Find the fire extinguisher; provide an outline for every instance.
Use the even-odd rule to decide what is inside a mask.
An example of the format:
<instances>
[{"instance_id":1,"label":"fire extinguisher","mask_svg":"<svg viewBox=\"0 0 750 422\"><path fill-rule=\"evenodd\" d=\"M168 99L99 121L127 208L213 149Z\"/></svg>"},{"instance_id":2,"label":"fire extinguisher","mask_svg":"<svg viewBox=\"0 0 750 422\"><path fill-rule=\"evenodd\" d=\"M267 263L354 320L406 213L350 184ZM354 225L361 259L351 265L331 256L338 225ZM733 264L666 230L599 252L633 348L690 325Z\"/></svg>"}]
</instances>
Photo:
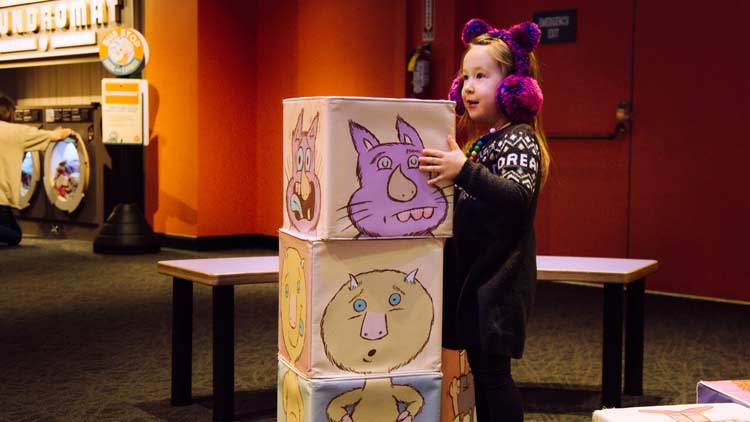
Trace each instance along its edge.
<instances>
[{"instance_id":1,"label":"fire extinguisher","mask_svg":"<svg viewBox=\"0 0 750 422\"><path fill-rule=\"evenodd\" d=\"M407 96L415 98L429 98L430 70L431 45L428 42L415 49L411 54L407 68L408 73L407 88Z\"/></svg>"}]
</instances>

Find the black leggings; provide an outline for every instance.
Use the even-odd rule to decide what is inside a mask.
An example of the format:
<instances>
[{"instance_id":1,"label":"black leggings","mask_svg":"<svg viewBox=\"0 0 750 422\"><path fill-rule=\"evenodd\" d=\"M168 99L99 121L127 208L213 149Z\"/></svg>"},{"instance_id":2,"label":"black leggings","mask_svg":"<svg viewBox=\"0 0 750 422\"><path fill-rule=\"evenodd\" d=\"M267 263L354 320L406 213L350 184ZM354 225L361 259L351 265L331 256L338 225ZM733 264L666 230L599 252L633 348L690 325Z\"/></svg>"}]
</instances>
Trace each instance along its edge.
<instances>
[{"instance_id":1,"label":"black leggings","mask_svg":"<svg viewBox=\"0 0 750 422\"><path fill-rule=\"evenodd\" d=\"M475 385L477 417L477 422L523 422L523 412L521 396L511 376L511 368L510 357L497 354L487 354L480 351L469 349L467 353Z\"/></svg>"},{"instance_id":2,"label":"black leggings","mask_svg":"<svg viewBox=\"0 0 750 422\"><path fill-rule=\"evenodd\" d=\"M6 206L0 205L0 244L7 244L13 246L17 245L21 242L22 233L20 228L18 225L10 207Z\"/></svg>"}]
</instances>

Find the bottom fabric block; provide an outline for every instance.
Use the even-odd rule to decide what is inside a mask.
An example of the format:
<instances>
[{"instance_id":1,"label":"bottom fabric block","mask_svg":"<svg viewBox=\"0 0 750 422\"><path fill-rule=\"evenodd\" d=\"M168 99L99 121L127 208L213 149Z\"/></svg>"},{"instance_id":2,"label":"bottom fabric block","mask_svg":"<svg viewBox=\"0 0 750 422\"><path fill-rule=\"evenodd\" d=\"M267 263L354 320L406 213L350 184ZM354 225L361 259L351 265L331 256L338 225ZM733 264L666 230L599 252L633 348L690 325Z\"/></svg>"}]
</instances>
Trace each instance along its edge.
<instances>
[{"instance_id":1,"label":"bottom fabric block","mask_svg":"<svg viewBox=\"0 0 750 422\"><path fill-rule=\"evenodd\" d=\"M442 349L442 369L443 375L441 405L442 409L440 422L472 422L476 421L475 393L473 378L469 364L467 354L465 350L459 350Z\"/></svg>"},{"instance_id":2,"label":"bottom fabric block","mask_svg":"<svg viewBox=\"0 0 750 422\"><path fill-rule=\"evenodd\" d=\"M736 403L746 407L750 408L750 380L725 380L721 381L701 381L697 384L696 393L696 399L697 403Z\"/></svg>"},{"instance_id":3,"label":"bottom fabric block","mask_svg":"<svg viewBox=\"0 0 750 422\"><path fill-rule=\"evenodd\" d=\"M635 407L631 408L597 410L593 414L593 422L721 422L750 422L750 410L737 404L719 403L721 404L692 404L669 406Z\"/></svg>"},{"instance_id":4,"label":"bottom fabric block","mask_svg":"<svg viewBox=\"0 0 750 422\"><path fill-rule=\"evenodd\" d=\"M341 378L307 379L279 359L277 407L277 422L308 422L331 421L372 422L434 422L440 419L440 396L442 376L437 372L391 376L378 376L372 375L366 378Z\"/></svg>"}]
</instances>

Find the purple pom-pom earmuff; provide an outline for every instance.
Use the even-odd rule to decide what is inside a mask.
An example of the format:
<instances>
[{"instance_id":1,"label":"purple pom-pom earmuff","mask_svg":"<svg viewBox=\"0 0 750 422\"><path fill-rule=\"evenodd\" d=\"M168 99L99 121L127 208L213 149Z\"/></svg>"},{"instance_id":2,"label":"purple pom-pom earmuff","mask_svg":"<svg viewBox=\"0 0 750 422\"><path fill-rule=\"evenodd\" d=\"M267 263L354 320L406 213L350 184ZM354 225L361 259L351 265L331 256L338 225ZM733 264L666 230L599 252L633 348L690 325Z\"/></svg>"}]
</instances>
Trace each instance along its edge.
<instances>
[{"instance_id":1,"label":"purple pom-pom earmuff","mask_svg":"<svg viewBox=\"0 0 750 422\"><path fill-rule=\"evenodd\" d=\"M512 122L530 122L541 108L543 101L543 94L537 82L530 76L530 59L529 54L538 46L541 36L541 32L538 26L532 22L524 22L513 26L507 30L493 28L483 20L474 18L468 21L462 31L462 40L465 45L470 44L471 40L485 33L506 43L511 51L514 61L514 70L512 74L506 76L497 87L497 100L500 111ZM453 80L449 95L449 99L456 102L456 113L461 116L465 111L461 93L464 79L460 76Z\"/></svg>"},{"instance_id":2,"label":"purple pom-pom earmuff","mask_svg":"<svg viewBox=\"0 0 750 422\"><path fill-rule=\"evenodd\" d=\"M465 45L469 43L472 39L489 31L493 28L484 21L480 19L475 18L468 21L464 26L462 32L462 40Z\"/></svg>"},{"instance_id":3,"label":"purple pom-pom earmuff","mask_svg":"<svg viewBox=\"0 0 750 422\"><path fill-rule=\"evenodd\" d=\"M501 83L498 87L497 99L499 108L508 119L513 122L530 122L539 111L543 101L543 94L536 80L530 77L519 76L515 75L508 75Z\"/></svg>"}]
</instances>

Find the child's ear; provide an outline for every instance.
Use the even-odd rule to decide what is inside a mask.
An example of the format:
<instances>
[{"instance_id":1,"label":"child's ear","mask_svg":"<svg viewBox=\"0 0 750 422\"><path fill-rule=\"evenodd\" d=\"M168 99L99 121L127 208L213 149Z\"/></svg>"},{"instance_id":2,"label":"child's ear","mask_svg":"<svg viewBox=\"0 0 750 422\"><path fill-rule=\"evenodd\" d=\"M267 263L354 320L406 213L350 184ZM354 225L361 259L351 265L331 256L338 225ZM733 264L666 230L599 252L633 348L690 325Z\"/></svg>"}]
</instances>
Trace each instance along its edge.
<instances>
[{"instance_id":1,"label":"child's ear","mask_svg":"<svg viewBox=\"0 0 750 422\"><path fill-rule=\"evenodd\" d=\"M380 144L379 140L368 130L364 127L351 120L349 122L351 137L358 155L361 155L369 151L376 146Z\"/></svg>"}]
</instances>

